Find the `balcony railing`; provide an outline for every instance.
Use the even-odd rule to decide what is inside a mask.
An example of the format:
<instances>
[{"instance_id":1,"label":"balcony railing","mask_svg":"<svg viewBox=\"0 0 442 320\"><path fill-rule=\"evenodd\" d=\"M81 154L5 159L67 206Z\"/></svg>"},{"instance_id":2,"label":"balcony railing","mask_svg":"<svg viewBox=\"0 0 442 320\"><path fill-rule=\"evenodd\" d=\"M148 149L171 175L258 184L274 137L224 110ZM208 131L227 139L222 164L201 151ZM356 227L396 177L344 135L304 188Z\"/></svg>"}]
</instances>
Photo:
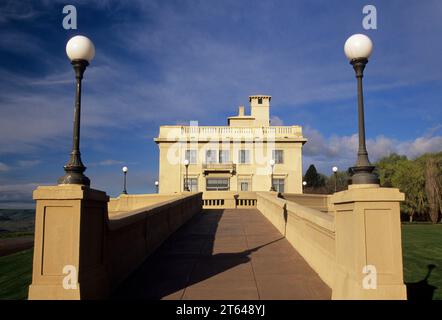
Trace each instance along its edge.
<instances>
[{"instance_id":1,"label":"balcony railing","mask_svg":"<svg viewBox=\"0 0 442 320\"><path fill-rule=\"evenodd\" d=\"M246 135L248 134L252 135L261 134L267 135L271 134L280 136L281 135L297 136L300 137L302 136L302 131L301 127L297 126L283 126L261 127L238 127L216 126L181 126L181 133L184 134L212 135L222 135L220 136L229 135Z\"/></svg>"},{"instance_id":2,"label":"balcony railing","mask_svg":"<svg viewBox=\"0 0 442 320\"><path fill-rule=\"evenodd\" d=\"M206 171L227 171L231 172L235 171L237 165L232 162L226 162L224 163L204 163L202 166L203 170Z\"/></svg>"},{"instance_id":3,"label":"balcony railing","mask_svg":"<svg viewBox=\"0 0 442 320\"><path fill-rule=\"evenodd\" d=\"M298 126L281 126L259 127L239 127L217 126L160 126L160 133L156 141L166 140L167 141L174 140L174 141L182 139L187 140L245 140L252 140L261 139L265 140L274 138L281 139L293 139L303 141L305 140L302 134L302 127Z\"/></svg>"}]
</instances>

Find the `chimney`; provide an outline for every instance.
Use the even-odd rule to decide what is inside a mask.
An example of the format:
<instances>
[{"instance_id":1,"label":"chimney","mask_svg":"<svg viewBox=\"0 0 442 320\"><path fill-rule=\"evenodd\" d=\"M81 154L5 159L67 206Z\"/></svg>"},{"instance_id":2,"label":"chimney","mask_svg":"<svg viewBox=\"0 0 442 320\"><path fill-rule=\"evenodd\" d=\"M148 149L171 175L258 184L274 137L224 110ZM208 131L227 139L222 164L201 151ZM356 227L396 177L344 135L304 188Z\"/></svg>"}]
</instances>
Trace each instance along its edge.
<instances>
[{"instance_id":1,"label":"chimney","mask_svg":"<svg viewBox=\"0 0 442 320\"><path fill-rule=\"evenodd\" d=\"M254 122L256 126L270 126L270 115L269 117L270 109L270 104L271 96L265 95L255 95L253 96L249 96L249 100L251 108L251 116L255 118Z\"/></svg>"},{"instance_id":2,"label":"chimney","mask_svg":"<svg viewBox=\"0 0 442 320\"><path fill-rule=\"evenodd\" d=\"M242 105L238 107L238 116L244 116L244 106Z\"/></svg>"}]
</instances>

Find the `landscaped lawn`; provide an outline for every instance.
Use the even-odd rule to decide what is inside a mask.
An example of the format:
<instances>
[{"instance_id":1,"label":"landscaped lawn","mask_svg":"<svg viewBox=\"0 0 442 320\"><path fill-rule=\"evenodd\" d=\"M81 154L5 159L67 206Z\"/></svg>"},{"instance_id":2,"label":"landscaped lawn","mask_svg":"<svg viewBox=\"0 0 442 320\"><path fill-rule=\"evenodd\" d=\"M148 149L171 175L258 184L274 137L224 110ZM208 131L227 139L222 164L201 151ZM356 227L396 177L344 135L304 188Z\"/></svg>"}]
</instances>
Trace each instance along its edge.
<instances>
[{"instance_id":1,"label":"landscaped lawn","mask_svg":"<svg viewBox=\"0 0 442 320\"><path fill-rule=\"evenodd\" d=\"M0 299L26 299L28 295L28 287L31 283L32 267L33 249L30 249L22 251L6 256L0 257Z\"/></svg>"},{"instance_id":2,"label":"landscaped lawn","mask_svg":"<svg viewBox=\"0 0 442 320\"><path fill-rule=\"evenodd\" d=\"M407 283L416 283L426 278L429 269L428 265L435 265L427 281L428 285L426 286L425 282L421 282L419 286L424 288L429 286L437 287L434 292L433 299L442 300L442 224L430 225L432 224L403 224L402 229L403 257L404 269L404 281Z\"/></svg>"},{"instance_id":3,"label":"landscaped lawn","mask_svg":"<svg viewBox=\"0 0 442 320\"><path fill-rule=\"evenodd\" d=\"M442 224L435 225L427 224L404 224L402 228L403 256L404 268L404 281L413 287L423 289L425 293L431 286L436 287L434 292L433 299L442 299ZM32 262L32 256L33 250L29 249L8 256L0 257L0 299L26 299L27 295L28 287L31 282ZM420 282L427 276L429 264L435 266L426 282Z\"/></svg>"}]
</instances>

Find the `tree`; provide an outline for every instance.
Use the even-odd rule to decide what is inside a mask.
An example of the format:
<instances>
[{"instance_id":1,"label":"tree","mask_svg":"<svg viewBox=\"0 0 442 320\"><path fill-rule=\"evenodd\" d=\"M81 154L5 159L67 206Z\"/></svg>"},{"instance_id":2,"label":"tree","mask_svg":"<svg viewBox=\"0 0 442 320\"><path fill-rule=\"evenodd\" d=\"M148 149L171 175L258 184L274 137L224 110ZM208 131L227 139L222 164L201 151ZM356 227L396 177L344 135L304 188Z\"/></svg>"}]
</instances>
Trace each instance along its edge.
<instances>
[{"instance_id":1,"label":"tree","mask_svg":"<svg viewBox=\"0 0 442 320\"><path fill-rule=\"evenodd\" d=\"M397 166L402 162L407 160L406 156L399 155L395 153L390 154L390 155L379 160L376 165L376 169L380 179L381 186L386 187L393 187L391 180L397 169Z\"/></svg>"},{"instance_id":2,"label":"tree","mask_svg":"<svg viewBox=\"0 0 442 320\"><path fill-rule=\"evenodd\" d=\"M418 162L408 160L407 157L395 154L392 154L379 160L376 165L378 174L379 174L381 186L386 187L394 187L399 188L401 192L405 193L405 201L401 203L401 212L406 213L409 217L410 223L414 218L416 216L424 216L427 211L427 201L425 191L425 179L422 166Z\"/></svg>"},{"instance_id":3,"label":"tree","mask_svg":"<svg viewBox=\"0 0 442 320\"><path fill-rule=\"evenodd\" d=\"M336 181L336 189L338 192L347 189L349 176L347 172L345 171L338 171L335 176L334 172L328 177L326 186L328 192L326 193L333 194L335 191L335 179Z\"/></svg>"},{"instance_id":4,"label":"tree","mask_svg":"<svg viewBox=\"0 0 442 320\"><path fill-rule=\"evenodd\" d=\"M304 179L307 183L307 186L311 188L316 188L325 186L325 179L322 175L318 174L317 170L313 164L311 164L305 174Z\"/></svg>"},{"instance_id":5,"label":"tree","mask_svg":"<svg viewBox=\"0 0 442 320\"><path fill-rule=\"evenodd\" d=\"M440 216L440 212L442 212L442 194L441 196L442 188L442 152L437 153L428 153L418 157L415 161L422 169L424 173L425 181L424 191L426 195L426 201L428 212L428 217L433 223L437 223Z\"/></svg>"},{"instance_id":6,"label":"tree","mask_svg":"<svg viewBox=\"0 0 442 320\"><path fill-rule=\"evenodd\" d=\"M405 193L405 200L401 205L401 211L407 213L410 217L411 222L414 216L422 216L430 219L434 223L438 223L442 209L442 152L438 153L427 153L413 160L409 160L404 156L393 154L380 160L377 164L377 168L381 181L381 185L388 187L396 187Z\"/></svg>"},{"instance_id":7,"label":"tree","mask_svg":"<svg viewBox=\"0 0 442 320\"><path fill-rule=\"evenodd\" d=\"M418 163L414 161L403 160L397 162L397 166L396 169L391 176L391 183L393 187L399 188L401 192L405 193L405 201L401 203L401 211L409 215L409 221L412 222L415 216L425 216L427 209L427 201L425 191L425 179L422 167Z\"/></svg>"},{"instance_id":8,"label":"tree","mask_svg":"<svg viewBox=\"0 0 442 320\"><path fill-rule=\"evenodd\" d=\"M441 189L440 174L438 169L438 165L435 157L428 157L425 162L425 189L428 202L429 210L429 216L432 223L437 223L439 219L439 212L442 205L441 193Z\"/></svg>"}]
</instances>

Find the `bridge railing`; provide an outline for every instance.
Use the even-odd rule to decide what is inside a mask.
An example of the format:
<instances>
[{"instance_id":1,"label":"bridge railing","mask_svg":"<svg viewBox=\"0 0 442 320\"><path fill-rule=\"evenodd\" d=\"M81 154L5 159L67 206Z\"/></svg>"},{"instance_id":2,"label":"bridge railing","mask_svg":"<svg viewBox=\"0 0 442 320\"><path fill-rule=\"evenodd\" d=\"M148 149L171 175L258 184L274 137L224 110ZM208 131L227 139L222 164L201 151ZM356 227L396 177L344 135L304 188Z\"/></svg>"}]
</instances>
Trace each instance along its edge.
<instances>
[{"instance_id":1,"label":"bridge railing","mask_svg":"<svg viewBox=\"0 0 442 320\"><path fill-rule=\"evenodd\" d=\"M203 201L225 201L210 207L233 208L256 206L276 227L319 275L332 289L332 299L406 299L406 291L403 281L399 203L404 200L404 195L396 189L367 186L353 186L328 198L290 197L291 201L278 197L277 192L211 192L199 193L187 193L155 197L150 195L134 196L122 196L109 202L109 198L104 192L77 185L39 186L34 192L36 207L33 277L29 292L29 299L91 299L104 298L171 234L195 214L202 210ZM329 209L323 211L305 206L310 203L319 208L327 202Z\"/></svg>"},{"instance_id":2,"label":"bridge railing","mask_svg":"<svg viewBox=\"0 0 442 320\"><path fill-rule=\"evenodd\" d=\"M297 203L301 205L306 207L316 209L328 213L333 214L333 207L331 201L331 195L315 194L303 194L287 193L279 194L279 197L286 200Z\"/></svg>"},{"instance_id":3,"label":"bridge railing","mask_svg":"<svg viewBox=\"0 0 442 320\"><path fill-rule=\"evenodd\" d=\"M127 277L133 271L152 253L172 234L195 214L201 211L201 193L196 194L182 195L163 202L129 211L109 215L108 249L109 265L109 274L112 290Z\"/></svg>"},{"instance_id":4,"label":"bridge railing","mask_svg":"<svg viewBox=\"0 0 442 320\"><path fill-rule=\"evenodd\" d=\"M290 201L281 198L274 192L257 192L257 208L287 239L332 290L332 299L406 299L406 290L403 281L400 217L399 203L405 196L396 189L375 187L370 185L360 187L356 186L328 197L289 196ZM309 204L319 208L326 203L330 207L326 210L320 210L304 206Z\"/></svg>"},{"instance_id":5,"label":"bridge railing","mask_svg":"<svg viewBox=\"0 0 442 320\"><path fill-rule=\"evenodd\" d=\"M164 240L195 214L202 210L202 193L188 193L165 196L155 199L151 196L123 196L111 201L108 209L109 197L103 192L78 185L40 186L33 192L36 203L36 215L33 272L32 284L29 288L29 299L95 299L106 298L114 288L142 263Z\"/></svg>"},{"instance_id":6,"label":"bridge railing","mask_svg":"<svg viewBox=\"0 0 442 320\"><path fill-rule=\"evenodd\" d=\"M137 209L142 208L175 199L177 199L177 194L120 194L117 198L109 198L108 209L110 216L119 212L124 212Z\"/></svg>"},{"instance_id":7,"label":"bridge railing","mask_svg":"<svg viewBox=\"0 0 442 320\"><path fill-rule=\"evenodd\" d=\"M203 209L222 209L245 208L251 208L256 207L257 203L256 192L249 192L241 191L243 192L229 191L207 191L203 193Z\"/></svg>"}]
</instances>

